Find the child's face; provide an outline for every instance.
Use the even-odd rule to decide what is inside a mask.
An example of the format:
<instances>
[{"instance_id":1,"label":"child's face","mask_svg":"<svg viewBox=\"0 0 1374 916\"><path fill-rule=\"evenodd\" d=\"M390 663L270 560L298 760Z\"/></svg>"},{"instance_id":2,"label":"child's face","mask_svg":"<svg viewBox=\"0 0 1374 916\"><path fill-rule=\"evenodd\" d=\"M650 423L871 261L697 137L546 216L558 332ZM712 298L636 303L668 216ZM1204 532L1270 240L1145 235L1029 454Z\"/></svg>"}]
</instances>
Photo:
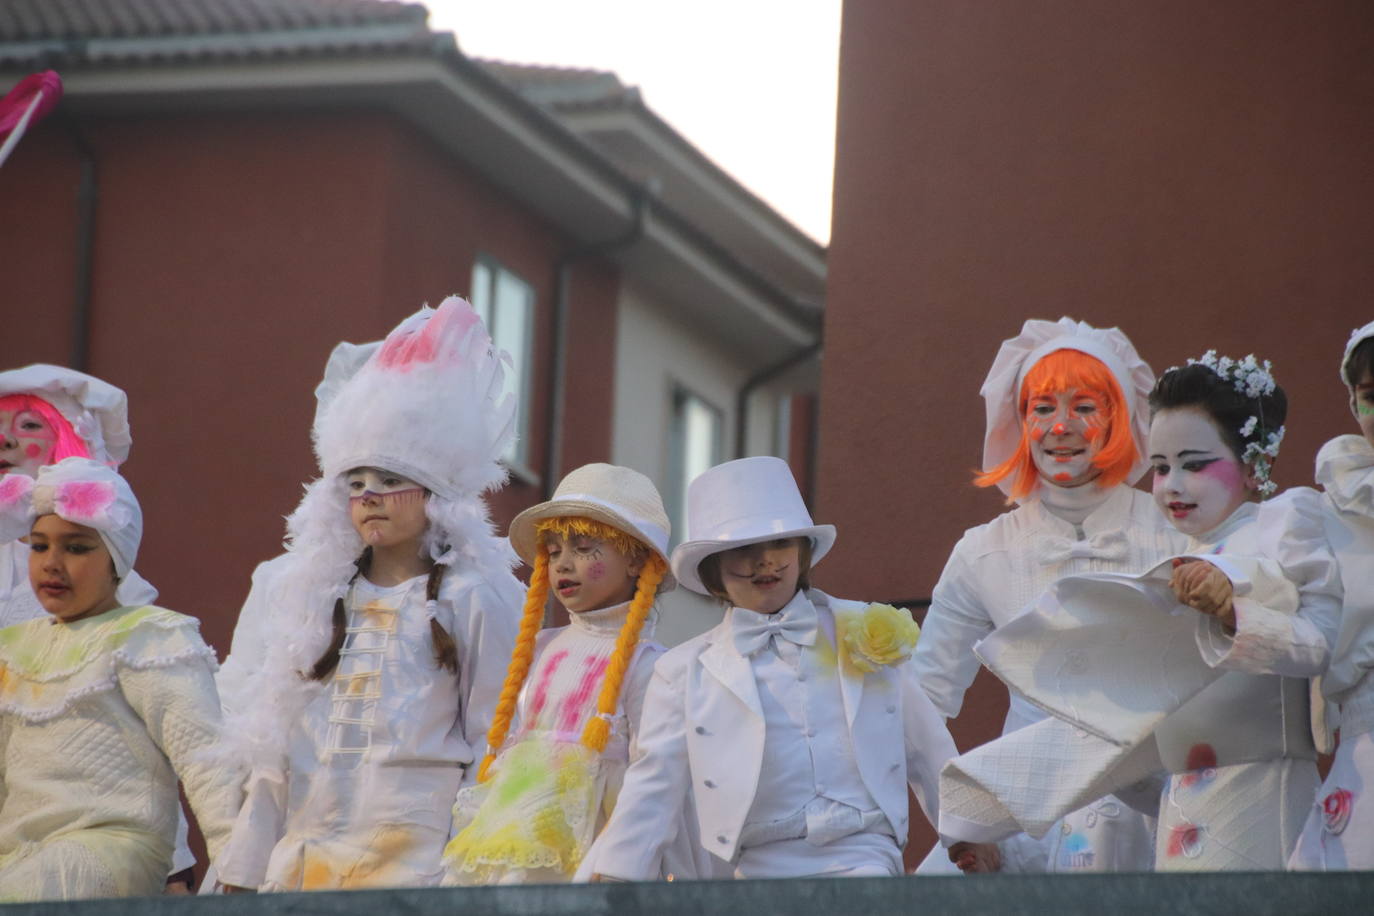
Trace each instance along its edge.
<instances>
[{"instance_id":1,"label":"child's face","mask_svg":"<svg viewBox=\"0 0 1374 916\"><path fill-rule=\"evenodd\" d=\"M731 549L721 554L720 569L723 587L733 606L765 614L775 613L783 608L797 592L800 574L800 538L785 538Z\"/></svg>"},{"instance_id":2,"label":"child's face","mask_svg":"<svg viewBox=\"0 0 1374 916\"><path fill-rule=\"evenodd\" d=\"M570 613L581 613L614 606L630 600L634 595L639 574L643 566L643 559L626 555L609 542L593 537L574 533L566 537L553 530L545 534L544 547L548 554L548 572L550 583L559 602Z\"/></svg>"},{"instance_id":3,"label":"child's face","mask_svg":"<svg viewBox=\"0 0 1374 916\"><path fill-rule=\"evenodd\" d=\"M1193 406L1158 411L1153 418L1149 438L1150 459L1154 467L1153 492L1155 502L1177 530L1190 535L1199 535L1211 530L1226 520L1252 494L1255 484L1249 468L1238 460L1212 419L1204 410Z\"/></svg>"},{"instance_id":4,"label":"child's face","mask_svg":"<svg viewBox=\"0 0 1374 916\"><path fill-rule=\"evenodd\" d=\"M33 411L0 409L0 476L14 471L36 478L39 469L50 461L56 442L56 433L40 415Z\"/></svg>"},{"instance_id":5,"label":"child's face","mask_svg":"<svg viewBox=\"0 0 1374 916\"><path fill-rule=\"evenodd\" d=\"M1106 438L1105 412L1101 393L1089 388L1076 388L1061 392L1041 392L1028 400L1025 420L1032 458L1041 477L1062 487L1075 487L1087 483L1102 473L1092 462Z\"/></svg>"},{"instance_id":6,"label":"child's face","mask_svg":"<svg viewBox=\"0 0 1374 916\"><path fill-rule=\"evenodd\" d=\"M1363 436L1374 447L1374 376L1366 373L1362 379L1356 381L1351 393L1353 407Z\"/></svg>"},{"instance_id":7,"label":"child's face","mask_svg":"<svg viewBox=\"0 0 1374 916\"><path fill-rule=\"evenodd\" d=\"M375 468L358 468L347 473L346 482L350 500L350 517L355 529L368 546L383 549L414 543L422 537L428 525L425 509L426 490L419 484L398 474Z\"/></svg>"},{"instance_id":8,"label":"child's face","mask_svg":"<svg viewBox=\"0 0 1374 916\"><path fill-rule=\"evenodd\" d=\"M103 613L119 606L115 594L117 586L112 559L106 547L94 529L67 521L55 515L45 515L36 519L28 538L30 547L29 572L31 585L44 609L58 619L69 622Z\"/></svg>"}]
</instances>

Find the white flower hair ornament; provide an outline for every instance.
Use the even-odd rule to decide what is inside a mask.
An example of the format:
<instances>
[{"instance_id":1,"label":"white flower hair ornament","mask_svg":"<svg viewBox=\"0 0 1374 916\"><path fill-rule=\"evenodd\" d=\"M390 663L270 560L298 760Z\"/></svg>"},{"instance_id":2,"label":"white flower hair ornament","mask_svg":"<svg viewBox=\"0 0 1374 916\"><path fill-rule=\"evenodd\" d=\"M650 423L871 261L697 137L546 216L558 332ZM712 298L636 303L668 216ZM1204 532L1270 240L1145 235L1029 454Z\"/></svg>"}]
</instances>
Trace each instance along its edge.
<instances>
[{"instance_id":1,"label":"white flower hair ornament","mask_svg":"<svg viewBox=\"0 0 1374 916\"><path fill-rule=\"evenodd\" d=\"M1272 362L1266 359L1261 363L1252 353L1239 360L1217 354L1216 349L1206 351L1199 359L1188 359L1187 365L1202 365L1230 383L1244 397L1256 401L1257 413L1250 416L1237 432L1244 441L1259 435L1247 443L1240 460L1251 466L1262 498L1267 498L1276 492L1277 486L1271 479L1273 462L1277 457L1287 428L1282 425L1275 429L1266 428L1263 417L1262 397L1273 394L1277 386L1272 371Z\"/></svg>"},{"instance_id":2,"label":"white flower hair ornament","mask_svg":"<svg viewBox=\"0 0 1374 916\"><path fill-rule=\"evenodd\" d=\"M141 539L142 527L141 510L127 482L116 472L101 462L72 456L56 464L42 467L36 479L12 473L0 479L0 537L13 540L28 534L35 519L50 513L72 523L94 529L109 550L119 578L123 579L133 567Z\"/></svg>"}]
</instances>

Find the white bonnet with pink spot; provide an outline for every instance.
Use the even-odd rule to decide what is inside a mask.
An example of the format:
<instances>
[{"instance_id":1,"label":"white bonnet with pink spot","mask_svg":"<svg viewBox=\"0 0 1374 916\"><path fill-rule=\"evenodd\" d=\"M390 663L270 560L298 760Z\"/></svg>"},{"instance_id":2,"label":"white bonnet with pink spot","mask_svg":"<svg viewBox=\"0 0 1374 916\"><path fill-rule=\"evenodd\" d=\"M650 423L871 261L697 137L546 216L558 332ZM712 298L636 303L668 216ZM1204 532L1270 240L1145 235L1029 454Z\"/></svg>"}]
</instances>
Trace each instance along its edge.
<instances>
[{"instance_id":1,"label":"white bonnet with pink spot","mask_svg":"<svg viewBox=\"0 0 1374 916\"><path fill-rule=\"evenodd\" d=\"M32 394L48 402L71 423L76 433L88 446L92 457L117 467L128 458L132 441L128 419L127 396L123 390L100 379L69 368L46 364L33 364L20 368L0 372L0 396L15 394Z\"/></svg>"},{"instance_id":2,"label":"white bonnet with pink spot","mask_svg":"<svg viewBox=\"0 0 1374 916\"><path fill-rule=\"evenodd\" d=\"M133 567L142 536L142 516L140 507L129 485L118 473L101 463L85 458L69 457L56 464L41 468L36 479L14 473L0 478L0 538L10 540L28 535L35 519L52 513L67 521L94 529L109 550L119 577L123 579Z\"/></svg>"}]
</instances>

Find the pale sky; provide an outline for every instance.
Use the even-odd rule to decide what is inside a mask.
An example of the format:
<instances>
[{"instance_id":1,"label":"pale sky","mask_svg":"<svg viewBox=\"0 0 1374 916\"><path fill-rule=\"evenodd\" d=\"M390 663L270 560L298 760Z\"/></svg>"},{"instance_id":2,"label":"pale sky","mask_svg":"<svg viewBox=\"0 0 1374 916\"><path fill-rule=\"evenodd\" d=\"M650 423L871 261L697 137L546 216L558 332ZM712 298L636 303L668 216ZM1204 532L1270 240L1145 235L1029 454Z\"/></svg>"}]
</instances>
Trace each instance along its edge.
<instances>
[{"instance_id":1,"label":"pale sky","mask_svg":"<svg viewBox=\"0 0 1374 916\"><path fill-rule=\"evenodd\" d=\"M639 86L646 103L710 158L819 242L829 240L841 0L456 0L422 0L431 12L431 28L452 31L466 55L526 63L613 70L625 84Z\"/></svg>"}]
</instances>

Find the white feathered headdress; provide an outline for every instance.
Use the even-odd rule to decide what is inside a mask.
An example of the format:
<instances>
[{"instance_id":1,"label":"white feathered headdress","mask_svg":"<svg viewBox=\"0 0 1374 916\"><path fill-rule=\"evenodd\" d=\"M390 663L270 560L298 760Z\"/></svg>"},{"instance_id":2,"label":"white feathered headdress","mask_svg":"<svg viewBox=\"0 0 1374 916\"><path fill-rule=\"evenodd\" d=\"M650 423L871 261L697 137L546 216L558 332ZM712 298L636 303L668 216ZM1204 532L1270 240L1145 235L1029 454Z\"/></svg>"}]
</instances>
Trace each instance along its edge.
<instances>
[{"instance_id":1,"label":"white feathered headdress","mask_svg":"<svg viewBox=\"0 0 1374 916\"><path fill-rule=\"evenodd\" d=\"M503 366L510 358L495 350L484 326L467 301L451 296L436 309L423 308L400 323L357 371L322 397L313 432L322 477L307 486L303 500L287 520L289 564L272 589L277 632L264 667L265 680L254 704L225 722L229 758L270 759L282 751L294 721L312 694L301 678L330 644L334 601L346 594L364 545L349 519L345 474L358 467L374 467L408 477L431 491L424 507L429 523L425 544L433 561L446 565L469 564L485 570L507 572L516 558L505 539L496 537L482 495L507 479L500 459L513 433L516 406L513 394L503 394Z\"/></svg>"}]
</instances>

